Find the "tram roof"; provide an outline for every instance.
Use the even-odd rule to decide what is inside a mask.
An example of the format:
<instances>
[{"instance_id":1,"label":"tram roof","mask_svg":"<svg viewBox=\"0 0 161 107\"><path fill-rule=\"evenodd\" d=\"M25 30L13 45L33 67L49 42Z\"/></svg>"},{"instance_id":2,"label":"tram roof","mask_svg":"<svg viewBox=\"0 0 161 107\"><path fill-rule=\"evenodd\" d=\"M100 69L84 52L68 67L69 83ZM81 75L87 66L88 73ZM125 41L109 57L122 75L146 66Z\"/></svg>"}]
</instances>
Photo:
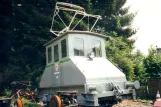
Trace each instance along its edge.
<instances>
[{"instance_id":1,"label":"tram roof","mask_svg":"<svg viewBox=\"0 0 161 107\"><path fill-rule=\"evenodd\" d=\"M87 31L68 31L59 36L51 40L45 44L43 45L46 46L54 42L67 35L68 34L85 34L99 37L106 39L106 36L101 34Z\"/></svg>"}]
</instances>

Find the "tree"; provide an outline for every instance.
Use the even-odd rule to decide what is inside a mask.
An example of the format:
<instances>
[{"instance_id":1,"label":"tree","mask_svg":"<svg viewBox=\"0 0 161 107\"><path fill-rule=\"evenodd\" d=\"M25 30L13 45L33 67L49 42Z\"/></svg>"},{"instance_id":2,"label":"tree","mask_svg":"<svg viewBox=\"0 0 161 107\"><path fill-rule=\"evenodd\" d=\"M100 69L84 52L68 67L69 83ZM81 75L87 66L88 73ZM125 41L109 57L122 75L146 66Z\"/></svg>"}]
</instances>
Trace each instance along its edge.
<instances>
[{"instance_id":1,"label":"tree","mask_svg":"<svg viewBox=\"0 0 161 107\"><path fill-rule=\"evenodd\" d=\"M5 60L8 62L3 67L3 73L2 71L5 82L6 85L10 83L14 80L31 80L38 83L40 77L44 69L45 65L45 48L42 46L53 37L49 31L51 25L52 17L53 4L50 4L50 1L44 0L39 1L35 0L13 0L12 5L13 5L13 9L12 14L13 14L12 21L12 29L10 34L6 34L5 37L9 37L9 45L10 47L5 50L5 52L9 51L9 54ZM7 38L5 41L7 42Z\"/></svg>"},{"instance_id":2,"label":"tree","mask_svg":"<svg viewBox=\"0 0 161 107\"><path fill-rule=\"evenodd\" d=\"M157 50L152 47L149 49L149 54L148 55L144 60L144 66L146 69L146 73L148 73L148 77L160 77L161 75L161 53L158 53Z\"/></svg>"},{"instance_id":3,"label":"tree","mask_svg":"<svg viewBox=\"0 0 161 107\"><path fill-rule=\"evenodd\" d=\"M141 85L145 85L145 83L147 83L146 79L147 75L146 70L144 66L144 62L145 56L139 51L138 51L132 55L132 59L134 63L134 80L138 80L141 84Z\"/></svg>"},{"instance_id":4,"label":"tree","mask_svg":"<svg viewBox=\"0 0 161 107\"><path fill-rule=\"evenodd\" d=\"M123 8L123 7L126 2L126 0L100 0L98 1L93 1L94 6L97 11L96 12L96 13L101 15L103 18L99 25L97 26L101 26L100 27L105 29L105 34L110 36L114 33L118 34L116 35L118 36L122 36L126 38L127 38L132 35L136 33L134 29L131 26L133 19L135 15L136 14L130 13L128 12L129 8L130 7Z\"/></svg>"},{"instance_id":5,"label":"tree","mask_svg":"<svg viewBox=\"0 0 161 107\"><path fill-rule=\"evenodd\" d=\"M3 76L4 66L8 63L7 60L8 56L10 55L11 49L10 43L11 35L10 37L11 33L11 25L12 21L11 23L12 15L12 5L11 0L1 0L0 3L0 91L1 89L2 84L4 81Z\"/></svg>"},{"instance_id":6,"label":"tree","mask_svg":"<svg viewBox=\"0 0 161 107\"><path fill-rule=\"evenodd\" d=\"M134 69L135 65L132 59L132 50L134 49L133 44L136 41L130 40L127 38L129 37L136 33L134 29L134 28L131 27L131 24L135 15L136 14L130 13L128 11L129 7L125 8L122 8L126 2L126 0L101 0L103 1L98 1L98 3L95 3L96 8L98 8L98 13L101 13L102 17L103 15L103 20L98 24L102 25L100 27L104 29L104 34L109 36L110 39L106 42L106 53L108 58L110 59L121 68L126 75L128 80L133 81L135 77ZM99 5L101 5L101 10L99 6Z\"/></svg>"},{"instance_id":7,"label":"tree","mask_svg":"<svg viewBox=\"0 0 161 107\"><path fill-rule=\"evenodd\" d=\"M126 44L128 43L124 41L127 40L122 37L112 37L114 38L110 38L110 40L106 42L106 54L109 59L114 62L117 66L121 68L122 70L126 75L128 80L129 80L133 81L134 77L134 64L132 60L130 59L131 55L131 50L132 50L130 45Z\"/></svg>"}]
</instances>

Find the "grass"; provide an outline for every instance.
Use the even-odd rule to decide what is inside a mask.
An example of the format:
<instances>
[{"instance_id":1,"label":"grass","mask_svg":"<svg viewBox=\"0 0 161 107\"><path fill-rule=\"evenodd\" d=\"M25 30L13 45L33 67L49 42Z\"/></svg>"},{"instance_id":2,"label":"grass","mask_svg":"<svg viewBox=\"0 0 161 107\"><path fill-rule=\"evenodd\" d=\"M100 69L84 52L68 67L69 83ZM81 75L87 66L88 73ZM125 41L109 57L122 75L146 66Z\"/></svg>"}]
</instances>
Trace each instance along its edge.
<instances>
[{"instance_id":1,"label":"grass","mask_svg":"<svg viewBox=\"0 0 161 107\"><path fill-rule=\"evenodd\" d=\"M149 99L136 99L138 100L134 100L136 101L144 103L153 103L153 101Z\"/></svg>"}]
</instances>

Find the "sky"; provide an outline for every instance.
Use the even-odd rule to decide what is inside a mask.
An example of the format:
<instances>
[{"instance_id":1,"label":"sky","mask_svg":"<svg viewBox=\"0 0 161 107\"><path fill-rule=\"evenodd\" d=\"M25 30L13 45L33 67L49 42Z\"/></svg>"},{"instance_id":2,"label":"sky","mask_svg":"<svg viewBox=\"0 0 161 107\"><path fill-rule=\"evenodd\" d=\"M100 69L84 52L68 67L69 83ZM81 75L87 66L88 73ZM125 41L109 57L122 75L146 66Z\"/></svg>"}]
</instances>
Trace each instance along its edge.
<instances>
[{"instance_id":1,"label":"sky","mask_svg":"<svg viewBox=\"0 0 161 107\"><path fill-rule=\"evenodd\" d=\"M159 47L161 47L161 0L127 0L127 2L125 6L130 6L130 12L137 12L137 14L134 19L132 26L136 29L138 29L136 34L131 37L131 38L136 39L136 41L134 45L136 47L135 50L139 50L138 49L146 55L148 52L148 47L149 49L151 45Z\"/></svg>"}]
</instances>

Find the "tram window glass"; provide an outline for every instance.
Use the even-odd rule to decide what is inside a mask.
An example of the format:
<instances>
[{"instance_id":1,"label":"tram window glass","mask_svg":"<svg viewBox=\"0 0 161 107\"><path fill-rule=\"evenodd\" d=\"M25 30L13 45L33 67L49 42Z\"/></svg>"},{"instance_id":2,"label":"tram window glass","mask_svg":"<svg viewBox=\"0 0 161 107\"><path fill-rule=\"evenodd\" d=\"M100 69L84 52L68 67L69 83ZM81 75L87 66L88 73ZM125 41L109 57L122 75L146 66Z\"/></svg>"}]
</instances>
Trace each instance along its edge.
<instances>
[{"instance_id":1,"label":"tram window glass","mask_svg":"<svg viewBox=\"0 0 161 107\"><path fill-rule=\"evenodd\" d=\"M52 61L52 48L50 47L47 48L47 52L48 54L47 55L48 59L48 63L51 63Z\"/></svg>"},{"instance_id":2,"label":"tram window glass","mask_svg":"<svg viewBox=\"0 0 161 107\"><path fill-rule=\"evenodd\" d=\"M66 43L66 39L65 39L61 41L61 48L62 58L66 57L67 55L67 50Z\"/></svg>"},{"instance_id":3,"label":"tram window glass","mask_svg":"<svg viewBox=\"0 0 161 107\"><path fill-rule=\"evenodd\" d=\"M101 57L102 55L101 46L101 42L98 40L93 40L92 43L92 50L94 53L96 57Z\"/></svg>"},{"instance_id":4,"label":"tram window glass","mask_svg":"<svg viewBox=\"0 0 161 107\"><path fill-rule=\"evenodd\" d=\"M74 55L77 56L84 56L84 43L83 39L77 38L75 38L73 43L75 44L73 44L74 48Z\"/></svg>"},{"instance_id":5,"label":"tram window glass","mask_svg":"<svg viewBox=\"0 0 161 107\"><path fill-rule=\"evenodd\" d=\"M58 44L54 46L54 60L55 62L59 61L59 54L58 50L59 52L58 48Z\"/></svg>"}]
</instances>

